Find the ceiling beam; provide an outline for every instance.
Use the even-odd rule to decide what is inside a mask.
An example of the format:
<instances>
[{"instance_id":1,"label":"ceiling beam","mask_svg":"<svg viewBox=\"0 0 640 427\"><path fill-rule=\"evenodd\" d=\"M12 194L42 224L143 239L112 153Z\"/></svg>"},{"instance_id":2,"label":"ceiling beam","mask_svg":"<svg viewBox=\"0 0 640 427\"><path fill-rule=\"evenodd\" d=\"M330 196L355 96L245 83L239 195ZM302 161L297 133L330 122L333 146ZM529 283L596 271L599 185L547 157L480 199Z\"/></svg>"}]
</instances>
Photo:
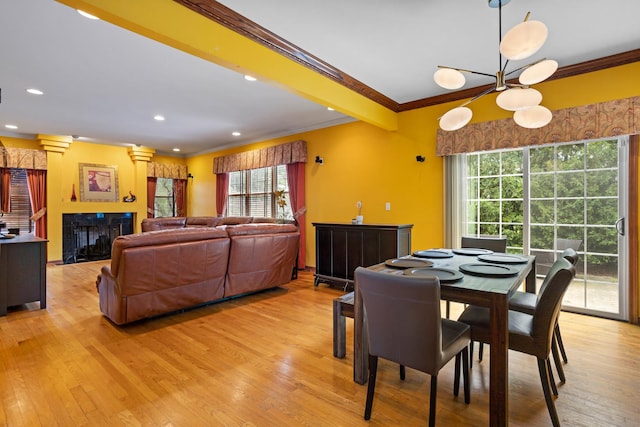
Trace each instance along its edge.
<instances>
[{"instance_id":1,"label":"ceiling beam","mask_svg":"<svg viewBox=\"0 0 640 427\"><path fill-rule=\"evenodd\" d=\"M329 77L336 70L314 57L316 69L309 68L299 60L295 60L279 51L268 48L255 40L233 30L173 0L109 0L56 0L75 9L81 9L106 21L242 74L249 74L264 82L271 84L321 105L333 108L337 111L386 130L395 131L398 127L398 117L393 104L390 108L341 83L339 74ZM304 56L300 50L297 57ZM192 3L210 3L193 1ZM317 69L324 69L321 74Z\"/></svg>"}]
</instances>

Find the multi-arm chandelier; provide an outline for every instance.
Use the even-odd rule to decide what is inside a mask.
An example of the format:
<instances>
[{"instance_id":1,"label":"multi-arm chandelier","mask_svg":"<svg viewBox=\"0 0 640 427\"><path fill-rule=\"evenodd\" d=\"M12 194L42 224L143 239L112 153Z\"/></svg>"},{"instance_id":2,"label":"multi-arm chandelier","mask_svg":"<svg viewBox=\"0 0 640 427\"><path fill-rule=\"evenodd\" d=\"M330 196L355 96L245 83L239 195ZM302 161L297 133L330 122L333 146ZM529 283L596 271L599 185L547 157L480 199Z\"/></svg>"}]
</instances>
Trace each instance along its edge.
<instances>
[{"instance_id":1,"label":"multi-arm chandelier","mask_svg":"<svg viewBox=\"0 0 640 427\"><path fill-rule=\"evenodd\" d=\"M502 18L501 14L502 6L507 4L511 0L488 0L489 7L499 9L499 69L494 75L486 73L444 66L438 66L438 70L434 74L434 80L440 86L446 89L460 89L465 83L465 77L463 73L470 73L495 78L495 85L484 91L457 107L444 114L439 120L440 127L444 130L451 131L462 128L471 120L472 112L467 105L485 95L495 91L500 92L496 99L497 105L505 110L514 111L514 121L519 125L526 128L539 128L551 122L552 112L544 106L539 105L542 100L542 94L529 86L543 81L550 77L558 68L558 64L555 60L542 59L508 72L506 70L510 60L520 60L525 59L536 53L545 42L548 34L547 26L539 21L529 21L529 12L522 23L518 24L502 36ZM517 72L521 72L518 78L519 83L506 83L507 77L513 75Z\"/></svg>"}]
</instances>

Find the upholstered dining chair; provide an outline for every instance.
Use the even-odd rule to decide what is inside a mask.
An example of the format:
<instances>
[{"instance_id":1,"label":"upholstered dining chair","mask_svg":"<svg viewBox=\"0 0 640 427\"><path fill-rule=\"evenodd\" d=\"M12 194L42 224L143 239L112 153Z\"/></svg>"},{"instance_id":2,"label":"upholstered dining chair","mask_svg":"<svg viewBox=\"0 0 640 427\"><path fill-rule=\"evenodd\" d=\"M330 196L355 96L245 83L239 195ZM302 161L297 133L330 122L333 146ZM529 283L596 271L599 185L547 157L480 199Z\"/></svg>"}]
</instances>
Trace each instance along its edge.
<instances>
[{"instance_id":1,"label":"upholstered dining chair","mask_svg":"<svg viewBox=\"0 0 640 427\"><path fill-rule=\"evenodd\" d=\"M506 252L507 244L507 238L497 237L475 237L463 236L461 239L461 248L470 248L490 250L494 252L502 253ZM450 319L450 302L446 301L445 317Z\"/></svg>"},{"instance_id":2,"label":"upholstered dining chair","mask_svg":"<svg viewBox=\"0 0 640 427\"><path fill-rule=\"evenodd\" d=\"M473 237L463 236L461 239L461 248L470 248L485 249L500 253L505 253L507 246L507 238L497 237Z\"/></svg>"},{"instance_id":3,"label":"upholstered dining chair","mask_svg":"<svg viewBox=\"0 0 640 427\"><path fill-rule=\"evenodd\" d=\"M566 258L559 258L552 266L545 279L545 286L538 295L536 309L532 315L512 310L508 311L509 331L509 349L535 356L538 362L538 369L548 410L554 427L560 425L552 394L557 395L557 391L551 379L550 361L549 357L551 350L555 327L559 313L562 299L575 274L575 268ZM471 340L491 344L490 321L490 311L487 307L469 306L463 312L458 320L471 326Z\"/></svg>"},{"instance_id":4,"label":"upholstered dining chair","mask_svg":"<svg viewBox=\"0 0 640 427\"><path fill-rule=\"evenodd\" d=\"M517 291L510 300L509 305L509 309L529 314L533 314L536 310L540 295L548 282L544 281L539 292L536 294L525 292ZM560 381L566 382L564 371L560 362L559 351L565 364L568 362L565 348L562 339L560 331L559 323L555 323L553 340L555 341L552 348L553 356ZM573 248L566 248L560 256L569 261L574 267L578 263L579 257L578 253Z\"/></svg>"},{"instance_id":5,"label":"upholstered dining chair","mask_svg":"<svg viewBox=\"0 0 640 427\"><path fill-rule=\"evenodd\" d=\"M440 311L440 288L439 279L435 277L414 277L378 272L360 267L355 270L355 285L362 296L365 324L368 335L369 379L364 418L370 420L375 388L378 362L379 357L398 363L400 367L400 379L405 380L405 366L431 375L429 426L435 426L437 383L437 377L440 370L455 356L454 387L454 396L459 394L460 361L463 366L464 390L465 403L470 403L470 391L468 357L468 348L470 337L469 327L462 323L442 318Z\"/></svg>"}]
</instances>

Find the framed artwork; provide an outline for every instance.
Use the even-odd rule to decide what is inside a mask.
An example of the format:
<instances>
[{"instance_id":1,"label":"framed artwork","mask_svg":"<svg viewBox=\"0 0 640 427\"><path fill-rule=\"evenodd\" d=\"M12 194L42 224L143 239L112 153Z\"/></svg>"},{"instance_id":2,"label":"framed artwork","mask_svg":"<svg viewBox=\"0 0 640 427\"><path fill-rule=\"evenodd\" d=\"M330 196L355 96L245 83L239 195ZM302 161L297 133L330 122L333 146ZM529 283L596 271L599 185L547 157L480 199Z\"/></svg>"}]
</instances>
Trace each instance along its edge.
<instances>
[{"instance_id":1,"label":"framed artwork","mask_svg":"<svg viewBox=\"0 0 640 427\"><path fill-rule=\"evenodd\" d=\"M119 202L118 183L117 166L111 166L96 164L79 163L80 190L80 200L88 202Z\"/></svg>"}]
</instances>

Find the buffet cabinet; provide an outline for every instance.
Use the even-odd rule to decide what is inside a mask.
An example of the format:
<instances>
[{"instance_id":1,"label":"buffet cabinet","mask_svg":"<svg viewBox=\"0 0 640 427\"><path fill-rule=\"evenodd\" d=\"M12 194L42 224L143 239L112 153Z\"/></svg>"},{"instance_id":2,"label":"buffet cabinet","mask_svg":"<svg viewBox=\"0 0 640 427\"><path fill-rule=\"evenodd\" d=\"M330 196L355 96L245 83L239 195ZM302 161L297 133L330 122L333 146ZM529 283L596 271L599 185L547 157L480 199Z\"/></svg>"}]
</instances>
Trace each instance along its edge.
<instances>
[{"instance_id":1,"label":"buffet cabinet","mask_svg":"<svg viewBox=\"0 0 640 427\"><path fill-rule=\"evenodd\" d=\"M412 224L392 225L325 223L313 223L315 228L316 246L316 271L314 284L316 288L320 282L335 283L343 284L345 288L353 283L355 269L360 266L366 267L380 263L388 259L409 255L411 251L411 234Z\"/></svg>"}]
</instances>

